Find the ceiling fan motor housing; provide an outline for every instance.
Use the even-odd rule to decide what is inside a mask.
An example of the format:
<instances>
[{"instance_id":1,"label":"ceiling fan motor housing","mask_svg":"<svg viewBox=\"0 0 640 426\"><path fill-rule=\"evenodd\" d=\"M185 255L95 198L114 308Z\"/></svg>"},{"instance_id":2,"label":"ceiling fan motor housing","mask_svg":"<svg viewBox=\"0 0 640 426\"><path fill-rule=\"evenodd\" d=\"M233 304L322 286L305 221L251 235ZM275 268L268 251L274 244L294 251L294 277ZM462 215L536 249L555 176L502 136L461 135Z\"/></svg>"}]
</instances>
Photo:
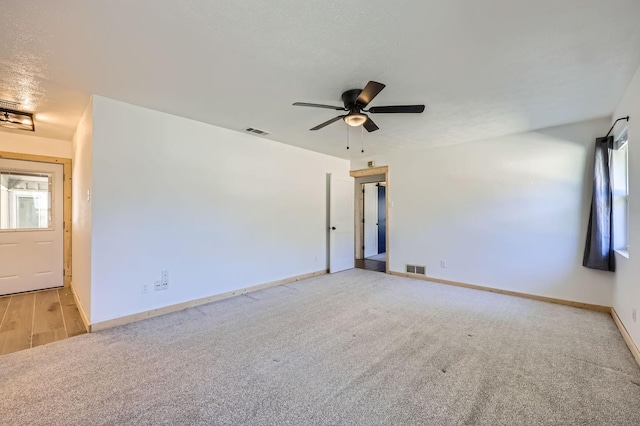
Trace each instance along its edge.
<instances>
[{"instance_id":1,"label":"ceiling fan motor housing","mask_svg":"<svg viewBox=\"0 0 640 426\"><path fill-rule=\"evenodd\" d=\"M342 94L341 98L345 107L349 110L353 111L355 109L359 110L364 106L360 105L357 105L356 101L358 97L362 91L361 89L353 89L347 91Z\"/></svg>"}]
</instances>

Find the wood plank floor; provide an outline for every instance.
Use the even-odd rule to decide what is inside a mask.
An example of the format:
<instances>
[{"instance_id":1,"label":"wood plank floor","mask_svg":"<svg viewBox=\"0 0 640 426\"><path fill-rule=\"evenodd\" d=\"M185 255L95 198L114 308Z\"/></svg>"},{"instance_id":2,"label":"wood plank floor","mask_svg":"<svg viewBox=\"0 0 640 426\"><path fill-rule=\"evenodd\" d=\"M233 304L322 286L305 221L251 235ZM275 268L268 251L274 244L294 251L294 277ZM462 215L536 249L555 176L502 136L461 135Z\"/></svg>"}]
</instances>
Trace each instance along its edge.
<instances>
[{"instance_id":1,"label":"wood plank floor","mask_svg":"<svg viewBox=\"0 0 640 426\"><path fill-rule=\"evenodd\" d=\"M64 339L86 333L81 317L70 289L66 288L55 289L0 297L0 355L18 351Z\"/></svg>"},{"instance_id":2,"label":"wood plank floor","mask_svg":"<svg viewBox=\"0 0 640 426\"><path fill-rule=\"evenodd\" d=\"M386 272L386 262L368 259L355 259L355 267L359 269L363 269L371 271L382 272Z\"/></svg>"}]
</instances>

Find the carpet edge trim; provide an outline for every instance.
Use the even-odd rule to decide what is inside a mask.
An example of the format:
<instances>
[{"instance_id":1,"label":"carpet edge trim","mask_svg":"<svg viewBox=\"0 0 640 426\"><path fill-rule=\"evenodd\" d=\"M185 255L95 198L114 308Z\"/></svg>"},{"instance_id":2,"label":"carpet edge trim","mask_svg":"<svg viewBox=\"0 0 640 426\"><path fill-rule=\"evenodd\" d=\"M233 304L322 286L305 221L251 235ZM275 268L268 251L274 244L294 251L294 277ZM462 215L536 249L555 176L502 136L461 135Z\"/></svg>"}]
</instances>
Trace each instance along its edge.
<instances>
[{"instance_id":1,"label":"carpet edge trim","mask_svg":"<svg viewBox=\"0 0 640 426\"><path fill-rule=\"evenodd\" d=\"M616 325L626 344L639 366L640 366L640 350L635 344L618 315L614 308L612 306L611 311L611 315Z\"/></svg>"},{"instance_id":2,"label":"carpet edge trim","mask_svg":"<svg viewBox=\"0 0 640 426\"><path fill-rule=\"evenodd\" d=\"M403 277L416 279L460 287L496 293L524 298L540 301L564 305L579 308L606 313L610 313L612 308L608 306L599 305L554 298L507 290L459 282L412 274L393 271L389 271L389 274Z\"/></svg>"},{"instance_id":3,"label":"carpet edge trim","mask_svg":"<svg viewBox=\"0 0 640 426\"><path fill-rule=\"evenodd\" d=\"M327 269L295 276L239 289L198 299L197 299L137 313L104 321L94 323L90 325L90 332L94 332L127 324L142 320L159 316L214 302L264 289L323 275L328 273Z\"/></svg>"}]
</instances>

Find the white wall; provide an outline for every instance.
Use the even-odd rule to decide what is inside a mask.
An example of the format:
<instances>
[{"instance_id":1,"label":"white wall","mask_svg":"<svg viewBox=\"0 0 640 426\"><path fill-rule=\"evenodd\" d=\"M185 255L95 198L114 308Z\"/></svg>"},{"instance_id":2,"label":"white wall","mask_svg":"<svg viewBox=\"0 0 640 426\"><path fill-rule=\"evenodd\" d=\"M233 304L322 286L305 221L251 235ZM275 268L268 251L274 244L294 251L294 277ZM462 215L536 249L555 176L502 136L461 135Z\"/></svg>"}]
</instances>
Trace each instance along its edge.
<instances>
[{"instance_id":1,"label":"white wall","mask_svg":"<svg viewBox=\"0 0 640 426\"><path fill-rule=\"evenodd\" d=\"M88 192L91 188L92 181L93 141L92 133L93 127L93 103L91 99L80 121L73 138L72 202L72 284L87 320L91 317L91 294L92 220L91 203L88 199Z\"/></svg>"},{"instance_id":2,"label":"white wall","mask_svg":"<svg viewBox=\"0 0 640 426\"><path fill-rule=\"evenodd\" d=\"M100 97L93 97L93 162L91 305L91 323L98 322L263 283L326 269L326 172L348 175L350 162L298 148ZM161 270L169 270L170 287L167 291L154 292L152 283L160 278ZM143 284L151 286L147 295L140 292Z\"/></svg>"},{"instance_id":3,"label":"white wall","mask_svg":"<svg viewBox=\"0 0 640 426\"><path fill-rule=\"evenodd\" d=\"M431 277L574 301L611 306L613 274L583 268L582 258L590 201L594 138L607 132L610 123L608 118L498 138L415 152L394 153L384 158L366 158L352 163L352 169L366 168L366 160L375 160L378 165L389 165L389 190L391 206L387 224L390 229L389 253L391 271L405 272L405 264L427 265L427 276ZM446 268L440 268L440 260L446 260Z\"/></svg>"},{"instance_id":4,"label":"white wall","mask_svg":"<svg viewBox=\"0 0 640 426\"><path fill-rule=\"evenodd\" d=\"M70 141L46 138L36 136L31 132L24 132L24 134L0 130L0 151L57 157L64 158L72 158L72 145Z\"/></svg>"},{"instance_id":5,"label":"white wall","mask_svg":"<svg viewBox=\"0 0 640 426\"><path fill-rule=\"evenodd\" d=\"M629 115L631 120L627 123L620 122L616 127L615 133L616 137L627 125L629 132L628 152L629 156L629 259L616 254L617 269L615 275L615 282L613 298L613 306L637 346L640 347L640 197L640 127L638 123L640 119L640 68L639 68L614 114L613 119ZM632 319L632 310L635 306L638 317L636 323Z\"/></svg>"}]
</instances>

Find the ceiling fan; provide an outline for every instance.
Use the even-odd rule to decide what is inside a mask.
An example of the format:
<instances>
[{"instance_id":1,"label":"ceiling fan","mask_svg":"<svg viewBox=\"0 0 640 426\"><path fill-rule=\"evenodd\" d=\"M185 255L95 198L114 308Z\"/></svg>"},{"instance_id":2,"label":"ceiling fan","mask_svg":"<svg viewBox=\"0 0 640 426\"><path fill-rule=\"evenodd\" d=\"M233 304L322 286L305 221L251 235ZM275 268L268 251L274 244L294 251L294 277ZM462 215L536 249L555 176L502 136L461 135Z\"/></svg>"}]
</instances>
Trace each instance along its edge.
<instances>
[{"instance_id":1,"label":"ceiling fan","mask_svg":"<svg viewBox=\"0 0 640 426\"><path fill-rule=\"evenodd\" d=\"M343 119L348 125L356 127L362 125L369 133L380 129L367 114L362 113L364 112L372 114L385 113L421 113L426 109L424 105L375 106L368 109L365 109L372 100L385 88L384 84L373 81L369 81L364 89L354 89L346 91L341 96L344 106L337 106L309 103L297 102L292 105L297 106L302 106L329 109L340 111L348 111L348 113L331 119L310 129L312 132L323 128L341 119Z\"/></svg>"}]
</instances>

